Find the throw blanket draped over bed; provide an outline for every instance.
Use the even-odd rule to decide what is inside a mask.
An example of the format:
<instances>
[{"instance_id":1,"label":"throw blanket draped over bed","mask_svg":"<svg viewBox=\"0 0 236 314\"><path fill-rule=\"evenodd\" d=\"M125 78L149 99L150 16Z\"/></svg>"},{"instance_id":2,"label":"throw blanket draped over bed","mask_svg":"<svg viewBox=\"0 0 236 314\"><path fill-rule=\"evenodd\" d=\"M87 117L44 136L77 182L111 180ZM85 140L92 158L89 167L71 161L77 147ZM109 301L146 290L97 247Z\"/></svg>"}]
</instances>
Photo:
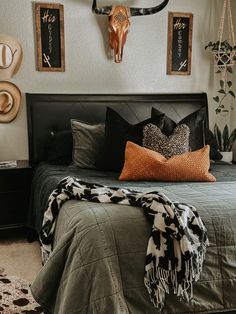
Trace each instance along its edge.
<instances>
[{"instance_id":1,"label":"throw blanket draped over bed","mask_svg":"<svg viewBox=\"0 0 236 314\"><path fill-rule=\"evenodd\" d=\"M44 215L43 225L40 236L42 246L43 262L45 263L49 257L53 247L53 239L58 213L63 203L68 200L74 199L102 203L114 203L135 206L143 208L145 214L153 216L154 219L150 238L148 243L145 269L144 282L147 288L154 306L160 308L164 305L165 295L171 291L179 297L188 302L192 297L192 284L199 279L206 250L208 243L207 232L205 227L195 208L187 204L171 201L162 193L157 192L143 193L137 192L129 189L109 187L85 182L73 177L67 177L60 181L57 187L50 195L47 208Z\"/></svg>"}]
</instances>

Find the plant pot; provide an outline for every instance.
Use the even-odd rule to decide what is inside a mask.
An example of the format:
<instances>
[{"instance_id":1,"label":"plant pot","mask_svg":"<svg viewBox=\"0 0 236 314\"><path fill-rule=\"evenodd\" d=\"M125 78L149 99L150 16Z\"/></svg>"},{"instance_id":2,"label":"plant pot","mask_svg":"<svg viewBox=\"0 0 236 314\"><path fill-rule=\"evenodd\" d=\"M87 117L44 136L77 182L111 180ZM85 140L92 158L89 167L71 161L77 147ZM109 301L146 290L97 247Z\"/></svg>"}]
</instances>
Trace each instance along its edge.
<instances>
[{"instance_id":1,"label":"plant pot","mask_svg":"<svg viewBox=\"0 0 236 314\"><path fill-rule=\"evenodd\" d=\"M221 160L225 162L230 162L228 163L232 162L233 158L233 152L231 151L227 152L221 152L221 153L223 157Z\"/></svg>"}]
</instances>

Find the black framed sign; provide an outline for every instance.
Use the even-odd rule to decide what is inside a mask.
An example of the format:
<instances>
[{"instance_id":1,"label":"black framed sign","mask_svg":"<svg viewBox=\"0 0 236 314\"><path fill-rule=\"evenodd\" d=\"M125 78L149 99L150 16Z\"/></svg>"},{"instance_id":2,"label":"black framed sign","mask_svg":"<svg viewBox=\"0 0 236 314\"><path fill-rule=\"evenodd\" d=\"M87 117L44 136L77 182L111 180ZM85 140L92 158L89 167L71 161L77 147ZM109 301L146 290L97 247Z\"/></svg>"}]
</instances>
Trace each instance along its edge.
<instances>
[{"instance_id":1,"label":"black framed sign","mask_svg":"<svg viewBox=\"0 0 236 314\"><path fill-rule=\"evenodd\" d=\"M168 17L168 44L167 67L167 74L180 75L191 75L191 66L192 44L192 40L193 18L193 14L189 13L183 13L169 12Z\"/></svg>"},{"instance_id":2,"label":"black framed sign","mask_svg":"<svg viewBox=\"0 0 236 314\"><path fill-rule=\"evenodd\" d=\"M36 3L35 6L36 33L37 57L37 71L65 71L65 59L64 36L64 9L63 5L55 3Z\"/></svg>"}]
</instances>

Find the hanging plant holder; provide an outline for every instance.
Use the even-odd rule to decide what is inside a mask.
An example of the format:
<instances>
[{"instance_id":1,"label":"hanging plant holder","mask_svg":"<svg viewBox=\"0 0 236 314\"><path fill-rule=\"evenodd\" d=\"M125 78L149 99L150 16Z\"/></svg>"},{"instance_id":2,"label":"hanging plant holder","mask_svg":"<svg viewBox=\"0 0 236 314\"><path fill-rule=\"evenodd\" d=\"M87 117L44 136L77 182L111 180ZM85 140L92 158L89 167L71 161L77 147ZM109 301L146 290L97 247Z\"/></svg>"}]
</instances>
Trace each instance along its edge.
<instances>
[{"instance_id":1,"label":"hanging plant holder","mask_svg":"<svg viewBox=\"0 0 236 314\"><path fill-rule=\"evenodd\" d=\"M236 98L234 91L232 89L233 83L231 79L233 72L233 66L236 59L236 48L232 17L231 6L230 0L224 0L222 14L218 34L218 40L215 42L209 42L205 47L205 49L209 49L213 54L215 66L217 70L216 73L220 73L219 89L217 90L217 94L213 98L214 102L218 105L215 110L216 114L221 113L228 113L231 108L232 110L232 104L228 97L230 96ZM223 38L223 34L227 34L226 39L222 40ZM226 19L228 28L224 29Z\"/></svg>"},{"instance_id":2,"label":"hanging plant holder","mask_svg":"<svg viewBox=\"0 0 236 314\"><path fill-rule=\"evenodd\" d=\"M214 58L215 66L220 70L222 70L222 68L232 67L234 64L236 53L236 49L234 31L233 26L231 6L230 0L224 0L222 13L218 34L218 41L214 44L208 46L212 48L212 53ZM222 40L223 38L225 22L226 18L228 23L228 27L227 31L228 37L229 40Z\"/></svg>"},{"instance_id":3,"label":"hanging plant holder","mask_svg":"<svg viewBox=\"0 0 236 314\"><path fill-rule=\"evenodd\" d=\"M234 64L234 56L236 56L236 51L228 52L222 51L218 51L216 52L212 51L213 57L214 55L215 66L219 68L220 69L228 67L232 67Z\"/></svg>"}]
</instances>

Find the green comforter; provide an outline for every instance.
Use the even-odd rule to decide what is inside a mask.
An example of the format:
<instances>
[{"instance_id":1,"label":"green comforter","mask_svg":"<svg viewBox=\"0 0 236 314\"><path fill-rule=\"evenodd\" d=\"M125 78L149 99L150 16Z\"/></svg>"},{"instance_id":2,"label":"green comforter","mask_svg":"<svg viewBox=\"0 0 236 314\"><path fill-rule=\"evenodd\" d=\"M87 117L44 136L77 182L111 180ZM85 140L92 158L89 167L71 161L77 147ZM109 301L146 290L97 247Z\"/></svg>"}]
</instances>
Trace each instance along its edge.
<instances>
[{"instance_id":1,"label":"green comforter","mask_svg":"<svg viewBox=\"0 0 236 314\"><path fill-rule=\"evenodd\" d=\"M41 270L31 287L32 292L36 300L44 307L47 312L57 314L96 314L120 314L124 313L145 314L159 313L151 303L143 281L146 250L152 224L140 208L122 205L94 203L73 200L65 203L60 210L55 235L53 252L49 260ZM182 302L172 295L167 296L163 313L215 313L230 310L236 312L236 182L220 182L207 184L196 183L171 185L157 188L163 192L172 200L190 203L197 208L207 228L210 244L208 248L201 278L194 286L194 300L190 303ZM153 188L143 187L142 190L153 190Z\"/></svg>"}]
</instances>

